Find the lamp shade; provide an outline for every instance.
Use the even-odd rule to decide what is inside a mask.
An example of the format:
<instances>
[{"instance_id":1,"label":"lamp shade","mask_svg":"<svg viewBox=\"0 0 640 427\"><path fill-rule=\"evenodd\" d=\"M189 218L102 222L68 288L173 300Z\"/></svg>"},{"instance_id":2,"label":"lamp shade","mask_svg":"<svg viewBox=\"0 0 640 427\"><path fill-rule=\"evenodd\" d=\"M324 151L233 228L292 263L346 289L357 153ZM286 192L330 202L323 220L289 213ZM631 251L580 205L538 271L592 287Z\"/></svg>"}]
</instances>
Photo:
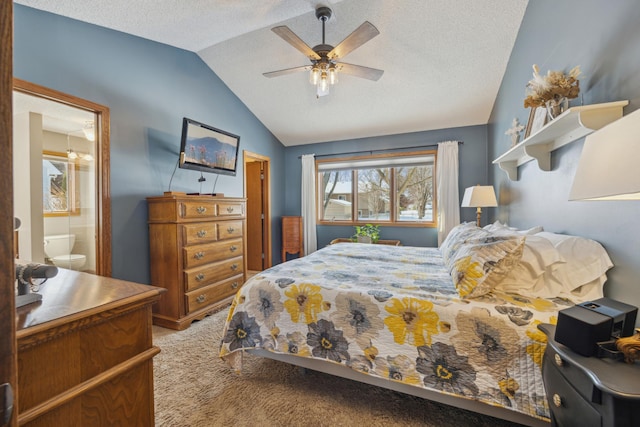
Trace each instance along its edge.
<instances>
[{"instance_id":1,"label":"lamp shade","mask_svg":"<svg viewBox=\"0 0 640 427\"><path fill-rule=\"evenodd\" d=\"M462 202L461 207L494 207L498 206L493 186L483 186L478 185L466 188Z\"/></svg>"},{"instance_id":2,"label":"lamp shade","mask_svg":"<svg viewBox=\"0 0 640 427\"><path fill-rule=\"evenodd\" d=\"M586 138L573 183L569 196L569 200L640 200L640 110L636 110L591 134Z\"/></svg>"}]
</instances>

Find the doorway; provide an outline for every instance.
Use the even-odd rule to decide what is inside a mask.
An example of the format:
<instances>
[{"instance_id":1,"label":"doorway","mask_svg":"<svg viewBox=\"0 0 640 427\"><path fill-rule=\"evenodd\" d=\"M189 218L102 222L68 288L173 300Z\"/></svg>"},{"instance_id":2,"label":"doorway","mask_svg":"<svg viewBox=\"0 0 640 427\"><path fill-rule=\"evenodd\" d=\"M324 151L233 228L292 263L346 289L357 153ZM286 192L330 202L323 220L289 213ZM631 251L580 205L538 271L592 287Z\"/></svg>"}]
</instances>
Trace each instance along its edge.
<instances>
[{"instance_id":1,"label":"doorway","mask_svg":"<svg viewBox=\"0 0 640 427\"><path fill-rule=\"evenodd\" d=\"M247 262L248 276L272 266L270 198L270 187L269 183L270 173L270 159L264 156L244 150L244 193L247 200L247 234L246 238L247 244Z\"/></svg>"},{"instance_id":2,"label":"doorway","mask_svg":"<svg viewBox=\"0 0 640 427\"><path fill-rule=\"evenodd\" d=\"M111 255L109 125L109 111L108 107L28 82L13 78L13 142L14 214L21 219L16 250L20 258L34 262L47 263L104 276L111 276Z\"/></svg>"}]
</instances>

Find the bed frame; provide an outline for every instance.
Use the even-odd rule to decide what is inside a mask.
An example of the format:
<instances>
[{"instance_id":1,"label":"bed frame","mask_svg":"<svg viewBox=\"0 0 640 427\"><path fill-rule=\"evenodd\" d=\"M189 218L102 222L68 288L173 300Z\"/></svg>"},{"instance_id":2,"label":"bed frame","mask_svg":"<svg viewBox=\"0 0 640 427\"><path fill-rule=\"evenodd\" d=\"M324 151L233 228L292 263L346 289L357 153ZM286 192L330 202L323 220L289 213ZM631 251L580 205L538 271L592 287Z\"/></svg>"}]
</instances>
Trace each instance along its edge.
<instances>
[{"instance_id":1,"label":"bed frame","mask_svg":"<svg viewBox=\"0 0 640 427\"><path fill-rule=\"evenodd\" d=\"M392 390L478 413L533 427L550 427L550 421L534 418L524 414L504 408L487 404L479 401L442 393L376 377L362 373L342 365L315 360L292 355L276 353L261 349L248 349L247 352L257 356L275 360L308 369Z\"/></svg>"}]
</instances>

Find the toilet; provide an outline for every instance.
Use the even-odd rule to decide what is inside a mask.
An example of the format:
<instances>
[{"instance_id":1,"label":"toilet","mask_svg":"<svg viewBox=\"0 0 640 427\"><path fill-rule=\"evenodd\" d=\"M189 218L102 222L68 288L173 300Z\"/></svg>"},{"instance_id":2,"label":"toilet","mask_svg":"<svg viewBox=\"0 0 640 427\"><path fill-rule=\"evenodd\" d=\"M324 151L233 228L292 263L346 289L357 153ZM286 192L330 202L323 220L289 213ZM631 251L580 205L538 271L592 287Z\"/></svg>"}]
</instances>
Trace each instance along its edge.
<instances>
[{"instance_id":1,"label":"toilet","mask_svg":"<svg viewBox=\"0 0 640 427\"><path fill-rule=\"evenodd\" d=\"M75 235L71 234L67 234L65 235L55 235L45 236L44 241L44 251L53 264L59 267L74 270L79 270L86 264L86 256L81 254L72 254L71 252L75 243Z\"/></svg>"}]
</instances>

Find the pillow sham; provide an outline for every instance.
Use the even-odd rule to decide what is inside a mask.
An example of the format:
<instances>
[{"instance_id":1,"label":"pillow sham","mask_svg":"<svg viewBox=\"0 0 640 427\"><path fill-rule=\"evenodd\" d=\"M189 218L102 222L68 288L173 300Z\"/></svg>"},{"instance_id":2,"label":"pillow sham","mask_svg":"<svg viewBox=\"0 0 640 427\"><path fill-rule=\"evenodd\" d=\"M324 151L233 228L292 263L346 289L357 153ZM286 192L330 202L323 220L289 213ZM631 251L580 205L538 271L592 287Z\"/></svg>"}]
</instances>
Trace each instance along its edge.
<instances>
[{"instance_id":1,"label":"pillow sham","mask_svg":"<svg viewBox=\"0 0 640 427\"><path fill-rule=\"evenodd\" d=\"M478 238L460 243L449 259L445 262L454 284L461 298L465 299L479 297L493 290L500 281L518 264L522 254L525 238L497 237L490 236L483 241Z\"/></svg>"},{"instance_id":2,"label":"pillow sham","mask_svg":"<svg viewBox=\"0 0 640 427\"><path fill-rule=\"evenodd\" d=\"M506 223L504 224L500 223L500 221L496 221L482 228L486 230L486 231L493 232L507 231L525 235L533 235L540 232L544 231L543 226L535 226L524 230L520 230L514 227L509 227Z\"/></svg>"},{"instance_id":3,"label":"pillow sham","mask_svg":"<svg viewBox=\"0 0 640 427\"><path fill-rule=\"evenodd\" d=\"M456 226L451 230L442 243L439 248L446 263L453 253L465 240L479 229L475 223L465 222Z\"/></svg>"},{"instance_id":4,"label":"pillow sham","mask_svg":"<svg viewBox=\"0 0 640 427\"><path fill-rule=\"evenodd\" d=\"M535 226L525 230L516 230L517 233L525 235L533 235L535 234L543 231L543 227L541 226Z\"/></svg>"},{"instance_id":5,"label":"pillow sham","mask_svg":"<svg viewBox=\"0 0 640 427\"><path fill-rule=\"evenodd\" d=\"M613 265L606 251L601 244L593 240L587 238L562 234L546 232L540 232L535 235L541 237L550 241L559 253L565 262L559 265L551 272L554 278L561 283L563 287L566 291L571 292L580 287L602 277Z\"/></svg>"},{"instance_id":6,"label":"pillow sham","mask_svg":"<svg viewBox=\"0 0 640 427\"><path fill-rule=\"evenodd\" d=\"M495 289L502 292L513 293L532 298L566 298L577 304L586 301L597 299L603 297L603 287L607 279L605 274L590 282L586 283L570 292L566 290L561 282L554 278L552 274L546 274L537 278L532 280L529 276L519 274L516 267L508 273L504 279L497 285Z\"/></svg>"},{"instance_id":7,"label":"pillow sham","mask_svg":"<svg viewBox=\"0 0 640 427\"><path fill-rule=\"evenodd\" d=\"M531 274L531 279L535 279L545 273L548 269L554 270L558 264L565 262L560 253L549 240L537 235L526 235L526 240L521 261ZM504 227L500 228L494 228L493 235L502 236L509 236L516 237L525 235L519 232L515 232L507 228Z\"/></svg>"}]
</instances>

